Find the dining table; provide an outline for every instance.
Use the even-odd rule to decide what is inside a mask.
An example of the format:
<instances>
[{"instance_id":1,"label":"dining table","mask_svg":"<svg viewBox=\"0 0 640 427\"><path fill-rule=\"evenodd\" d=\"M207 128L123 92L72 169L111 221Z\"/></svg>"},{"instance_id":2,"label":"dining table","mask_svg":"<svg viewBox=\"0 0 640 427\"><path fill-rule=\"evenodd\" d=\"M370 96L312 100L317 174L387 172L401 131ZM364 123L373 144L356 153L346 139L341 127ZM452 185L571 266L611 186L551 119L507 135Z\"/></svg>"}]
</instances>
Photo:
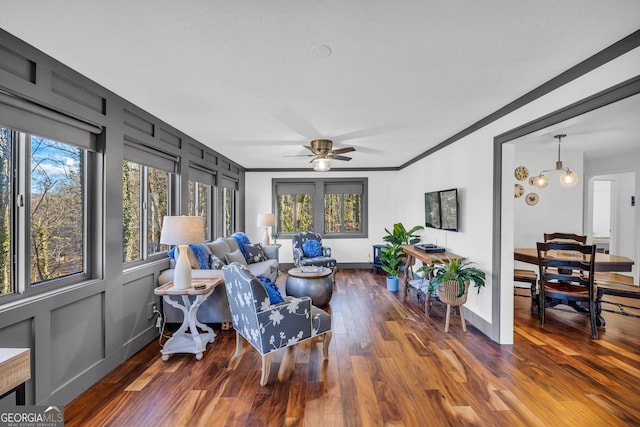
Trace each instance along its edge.
<instances>
[{"instance_id":1,"label":"dining table","mask_svg":"<svg viewBox=\"0 0 640 427\"><path fill-rule=\"evenodd\" d=\"M595 264L595 271L600 272L631 272L634 261L627 257L618 255L601 253L596 253ZM514 251L514 260L531 264L538 265L538 254L536 248L516 248ZM558 253L557 258L569 259L577 257L572 252L562 251L562 253Z\"/></svg>"}]
</instances>

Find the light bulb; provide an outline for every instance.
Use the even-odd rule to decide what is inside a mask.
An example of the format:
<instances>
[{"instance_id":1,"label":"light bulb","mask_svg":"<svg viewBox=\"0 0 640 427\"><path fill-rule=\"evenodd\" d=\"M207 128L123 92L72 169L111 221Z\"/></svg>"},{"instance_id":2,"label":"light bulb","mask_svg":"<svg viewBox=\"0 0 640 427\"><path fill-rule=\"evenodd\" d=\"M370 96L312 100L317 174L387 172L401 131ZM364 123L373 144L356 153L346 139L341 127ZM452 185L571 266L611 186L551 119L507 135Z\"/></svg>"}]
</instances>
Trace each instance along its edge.
<instances>
[{"instance_id":1,"label":"light bulb","mask_svg":"<svg viewBox=\"0 0 640 427\"><path fill-rule=\"evenodd\" d=\"M573 186L577 184L579 180L579 179L578 175L574 172L570 170L566 170L560 177L560 183L564 186Z\"/></svg>"},{"instance_id":2,"label":"light bulb","mask_svg":"<svg viewBox=\"0 0 640 427\"><path fill-rule=\"evenodd\" d=\"M330 170L331 164L331 160L327 158L318 158L313 161L313 167L315 171L326 171Z\"/></svg>"},{"instance_id":3,"label":"light bulb","mask_svg":"<svg viewBox=\"0 0 640 427\"><path fill-rule=\"evenodd\" d=\"M549 184L549 180L545 175L541 174L533 178L533 185L539 188L544 188Z\"/></svg>"}]
</instances>

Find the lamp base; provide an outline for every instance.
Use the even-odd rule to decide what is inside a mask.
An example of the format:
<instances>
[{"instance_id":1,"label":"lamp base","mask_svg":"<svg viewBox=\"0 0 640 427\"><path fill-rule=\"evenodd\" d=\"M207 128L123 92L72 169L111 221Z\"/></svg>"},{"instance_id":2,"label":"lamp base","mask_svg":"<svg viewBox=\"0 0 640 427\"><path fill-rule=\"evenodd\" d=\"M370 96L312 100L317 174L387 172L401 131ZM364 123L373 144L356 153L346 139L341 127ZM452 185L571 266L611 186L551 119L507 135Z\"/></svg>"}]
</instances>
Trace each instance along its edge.
<instances>
[{"instance_id":1,"label":"lamp base","mask_svg":"<svg viewBox=\"0 0 640 427\"><path fill-rule=\"evenodd\" d=\"M270 238L268 230L268 227L264 227L264 232L262 240L262 245L265 246L269 245L270 243Z\"/></svg>"},{"instance_id":2,"label":"lamp base","mask_svg":"<svg viewBox=\"0 0 640 427\"><path fill-rule=\"evenodd\" d=\"M191 288L192 275L191 266L188 257L188 245L178 245L177 252L178 252L178 256L174 273L174 289L186 289Z\"/></svg>"}]
</instances>

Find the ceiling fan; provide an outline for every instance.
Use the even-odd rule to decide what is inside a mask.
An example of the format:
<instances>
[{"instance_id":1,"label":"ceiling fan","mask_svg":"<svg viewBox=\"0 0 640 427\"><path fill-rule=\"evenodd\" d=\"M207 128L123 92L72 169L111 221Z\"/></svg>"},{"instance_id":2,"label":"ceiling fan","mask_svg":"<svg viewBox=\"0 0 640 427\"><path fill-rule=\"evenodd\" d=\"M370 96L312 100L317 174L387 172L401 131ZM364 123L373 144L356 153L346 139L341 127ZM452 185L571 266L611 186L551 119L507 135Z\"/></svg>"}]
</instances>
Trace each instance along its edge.
<instances>
[{"instance_id":1,"label":"ceiling fan","mask_svg":"<svg viewBox=\"0 0 640 427\"><path fill-rule=\"evenodd\" d=\"M303 146L309 150L314 154L287 156L288 157L297 157L301 156L314 158L309 162L314 164L314 170L319 171L327 171L330 169L332 160L336 160L347 161L351 160L351 157L341 155L343 154L357 150L353 147L345 147L332 150L332 141L327 139L318 139L311 141L310 146Z\"/></svg>"}]
</instances>

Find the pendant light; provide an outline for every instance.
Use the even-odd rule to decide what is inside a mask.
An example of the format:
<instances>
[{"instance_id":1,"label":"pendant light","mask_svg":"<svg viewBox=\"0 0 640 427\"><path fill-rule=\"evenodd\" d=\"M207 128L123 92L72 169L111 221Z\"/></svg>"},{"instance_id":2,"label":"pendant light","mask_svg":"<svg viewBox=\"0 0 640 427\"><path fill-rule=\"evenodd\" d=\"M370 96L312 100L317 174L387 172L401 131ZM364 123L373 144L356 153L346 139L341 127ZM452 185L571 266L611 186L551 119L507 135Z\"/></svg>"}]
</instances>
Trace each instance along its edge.
<instances>
[{"instance_id":1,"label":"pendant light","mask_svg":"<svg viewBox=\"0 0 640 427\"><path fill-rule=\"evenodd\" d=\"M558 141L558 159L556 163L555 169L544 170L540 172L540 174L532 178L532 184L540 189L546 187L549 183L549 178L543 174L547 172L562 171L562 173L559 179L561 185L569 187L577 184L579 180L578 175L567 167L564 167L561 158L560 143L562 138L566 137L566 134L559 134L554 136Z\"/></svg>"}]
</instances>

